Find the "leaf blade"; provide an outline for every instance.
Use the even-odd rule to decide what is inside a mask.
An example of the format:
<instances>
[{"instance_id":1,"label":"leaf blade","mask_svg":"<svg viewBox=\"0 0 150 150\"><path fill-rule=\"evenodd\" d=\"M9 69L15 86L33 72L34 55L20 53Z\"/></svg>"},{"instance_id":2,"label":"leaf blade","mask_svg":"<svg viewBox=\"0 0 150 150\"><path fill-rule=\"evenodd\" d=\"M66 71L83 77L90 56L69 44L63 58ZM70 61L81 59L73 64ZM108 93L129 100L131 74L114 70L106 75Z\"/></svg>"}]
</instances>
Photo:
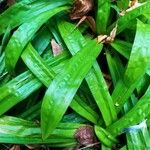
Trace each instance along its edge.
<instances>
[{"instance_id":1,"label":"leaf blade","mask_svg":"<svg viewBox=\"0 0 150 150\"><path fill-rule=\"evenodd\" d=\"M46 139L50 133L54 130L69 106L77 90L86 74L92 65L93 62L96 58L102 46L98 46L95 41L92 41L86 45L82 50L75 55L65 67L62 72L60 76L60 74L58 74L49 87L43 99L42 107L41 112L41 121L42 135L43 139ZM92 47L95 47L93 53L92 55L90 50ZM50 118L51 122L48 121L47 118ZM56 113L56 109L57 111L57 116Z\"/></svg>"}]
</instances>

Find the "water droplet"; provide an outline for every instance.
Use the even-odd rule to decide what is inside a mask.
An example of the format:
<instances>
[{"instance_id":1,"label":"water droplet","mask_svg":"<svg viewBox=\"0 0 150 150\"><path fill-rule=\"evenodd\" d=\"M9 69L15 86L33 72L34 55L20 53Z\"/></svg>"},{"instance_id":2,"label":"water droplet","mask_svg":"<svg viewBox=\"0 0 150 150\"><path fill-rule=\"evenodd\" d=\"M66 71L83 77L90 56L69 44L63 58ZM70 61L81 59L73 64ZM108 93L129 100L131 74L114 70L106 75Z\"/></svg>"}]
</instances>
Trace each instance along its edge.
<instances>
[{"instance_id":1,"label":"water droplet","mask_svg":"<svg viewBox=\"0 0 150 150\"><path fill-rule=\"evenodd\" d=\"M116 128L116 133L119 133L120 131L120 129L118 128Z\"/></svg>"},{"instance_id":2,"label":"water droplet","mask_svg":"<svg viewBox=\"0 0 150 150\"><path fill-rule=\"evenodd\" d=\"M139 109L138 112L139 115L142 115L143 112L142 109Z\"/></svg>"},{"instance_id":3,"label":"water droplet","mask_svg":"<svg viewBox=\"0 0 150 150\"><path fill-rule=\"evenodd\" d=\"M11 93L13 91L10 89L8 89L8 93ZM14 88L14 87L13 86L13 88Z\"/></svg>"},{"instance_id":4,"label":"water droplet","mask_svg":"<svg viewBox=\"0 0 150 150\"><path fill-rule=\"evenodd\" d=\"M118 107L120 105L117 103L115 103L115 106Z\"/></svg>"},{"instance_id":5,"label":"water droplet","mask_svg":"<svg viewBox=\"0 0 150 150\"><path fill-rule=\"evenodd\" d=\"M130 119L129 117L129 121L131 124L134 120L135 119L131 117Z\"/></svg>"},{"instance_id":6,"label":"water droplet","mask_svg":"<svg viewBox=\"0 0 150 150\"><path fill-rule=\"evenodd\" d=\"M20 94L18 92L15 92L14 94L17 98Z\"/></svg>"}]
</instances>

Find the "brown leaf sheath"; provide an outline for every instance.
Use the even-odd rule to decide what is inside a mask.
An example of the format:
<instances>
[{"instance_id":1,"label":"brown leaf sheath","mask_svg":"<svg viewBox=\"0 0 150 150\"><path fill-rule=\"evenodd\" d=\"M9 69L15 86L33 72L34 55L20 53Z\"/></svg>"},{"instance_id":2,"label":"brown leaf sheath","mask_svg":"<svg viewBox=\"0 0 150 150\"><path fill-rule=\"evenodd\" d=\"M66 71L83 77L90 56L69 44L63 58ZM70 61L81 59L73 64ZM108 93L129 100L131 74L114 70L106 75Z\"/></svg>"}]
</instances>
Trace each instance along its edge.
<instances>
[{"instance_id":1,"label":"brown leaf sheath","mask_svg":"<svg viewBox=\"0 0 150 150\"><path fill-rule=\"evenodd\" d=\"M94 0L76 0L70 13L70 17L72 20L79 19L86 15L87 13L93 9L94 2L92 1Z\"/></svg>"}]
</instances>

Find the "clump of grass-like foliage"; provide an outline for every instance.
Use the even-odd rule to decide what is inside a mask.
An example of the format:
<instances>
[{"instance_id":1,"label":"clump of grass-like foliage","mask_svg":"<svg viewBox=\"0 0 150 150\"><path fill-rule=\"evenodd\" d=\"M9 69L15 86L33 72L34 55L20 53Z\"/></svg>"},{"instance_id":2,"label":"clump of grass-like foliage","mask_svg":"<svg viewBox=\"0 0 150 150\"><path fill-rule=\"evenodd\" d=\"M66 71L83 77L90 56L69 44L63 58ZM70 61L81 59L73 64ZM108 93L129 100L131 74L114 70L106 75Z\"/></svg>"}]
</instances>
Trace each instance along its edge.
<instances>
[{"instance_id":1,"label":"clump of grass-like foliage","mask_svg":"<svg viewBox=\"0 0 150 150\"><path fill-rule=\"evenodd\" d=\"M26 148L27 149L85 149L90 150L94 149L109 150L146 150L150 149L150 85L149 87L150 78L150 2L141 0L113 0L53 0L0 0L0 144L0 149L12 149L17 150Z\"/></svg>"}]
</instances>

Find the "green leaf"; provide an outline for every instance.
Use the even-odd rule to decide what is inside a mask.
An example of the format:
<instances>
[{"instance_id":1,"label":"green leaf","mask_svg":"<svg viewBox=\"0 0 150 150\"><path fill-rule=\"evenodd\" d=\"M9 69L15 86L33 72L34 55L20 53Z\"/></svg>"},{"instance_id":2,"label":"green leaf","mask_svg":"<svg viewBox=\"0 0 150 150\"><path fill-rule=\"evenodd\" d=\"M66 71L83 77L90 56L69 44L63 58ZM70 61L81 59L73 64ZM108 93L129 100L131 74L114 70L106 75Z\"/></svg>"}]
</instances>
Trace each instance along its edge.
<instances>
[{"instance_id":1,"label":"green leaf","mask_svg":"<svg viewBox=\"0 0 150 150\"><path fill-rule=\"evenodd\" d=\"M42 86L42 84L39 79L38 79L29 71L27 71L14 78L6 84L4 86L0 87L0 93L4 93L0 95L0 115L4 114L4 113L18 103L22 101L38 89ZM47 60L46 61L48 65L49 66L54 65L54 66L61 62L62 61L68 59L68 54L64 53L61 54L61 55L54 58L50 58Z\"/></svg>"},{"instance_id":2,"label":"green leaf","mask_svg":"<svg viewBox=\"0 0 150 150\"><path fill-rule=\"evenodd\" d=\"M75 113L76 112L88 120L90 120L92 123L97 124L99 119L99 118L98 114L94 111L92 110L94 109L90 109L92 108L88 106L79 96L75 96L73 101L71 102L70 106L74 111L75 109Z\"/></svg>"},{"instance_id":3,"label":"green leaf","mask_svg":"<svg viewBox=\"0 0 150 150\"><path fill-rule=\"evenodd\" d=\"M128 132L128 129L126 135L127 141L127 145L129 149L133 149L134 150L143 148L141 147L146 147L147 143L149 143L149 135L147 133L149 132L146 126L146 121L144 121L141 126L141 128L140 128L135 132L133 131L132 133L132 129L133 127L131 126ZM126 104L124 106L124 112L126 113L131 109L132 109L137 102L138 101L134 94L132 94L131 97L127 103L126 101ZM146 135L146 140L145 138Z\"/></svg>"},{"instance_id":4,"label":"green leaf","mask_svg":"<svg viewBox=\"0 0 150 150\"><path fill-rule=\"evenodd\" d=\"M4 51L7 44L9 40L10 36L10 26L8 26L3 37L2 41L2 45L0 49L0 56L3 51Z\"/></svg>"},{"instance_id":5,"label":"green leaf","mask_svg":"<svg viewBox=\"0 0 150 150\"><path fill-rule=\"evenodd\" d=\"M5 56L6 58L6 64L7 70L11 73L13 73L17 62L24 48L31 39L33 36L42 25L43 24L51 17L59 12L60 12L67 9L69 7L59 7L52 10L47 11L35 18L31 21L25 23L19 27L17 31L13 34L6 48Z\"/></svg>"},{"instance_id":6,"label":"green leaf","mask_svg":"<svg viewBox=\"0 0 150 150\"><path fill-rule=\"evenodd\" d=\"M37 78L47 87L48 87L54 77L55 74L53 70L51 69L50 68L43 60L40 56L34 49L31 44L28 44L28 45L24 51L21 57L22 57L23 60L28 67Z\"/></svg>"},{"instance_id":7,"label":"green leaf","mask_svg":"<svg viewBox=\"0 0 150 150\"><path fill-rule=\"evenodd\" d=\"M129 59L132 47L132 44L131 43L120 40L116 40L112 42L111 45L113 48L123 56L128 59Z\"/></svg>"},{"instance_id":8,"label":"green leaf","mask_svg":"<svg viewBox=\"0 0 150 150\"><path fill-rule=\"evenodd\" d=\"M40 55L43 54L44 50L46 49L50 42L52 38L52 36L49 31L48 28L44 26L36 35L37 36L33 39L32 44L33 46Z\"/></svg>"},{"instance_id":9,"label":"green leaf","mask_svg":"<svg viewBox=\"0 0 150 150\"><path fill-rule=\"evenodd\" d=\"M48 139L43 141L43 140L41 137L41 130L38 124L30 121L28 121L14 117L5 116L0 118L0 142L3 143L10 143L15 144L13 143L20 144L37 144L41 143L46 144L63 144L68 143L68 144L73 142L76 143L76 140L74 139L74 135L77 129L84 125L83 124L71 123L60 123L50 136L49 135Z\"/></svg>"},{"instance_id":10,"label":"green leaf","mask_svg":"<svg viewBox=\"0 0 150 150\"><path fill-rule=\"evenodd\" d=\"M108 132L104 129L99 126L95 125L94 128L96 134L98 138L102 143L108 147L111 147L113 143L117 143L117 140L114 138L116 137L114 137Z\"/></svg>"},{"instance_id":11,"label":"green leaf","mask_svg":"<svg viewBox=\"0 0 150 150\"><path fill-rule=\"evenodd\" d=\"M42 135L43 139L46 139L49 135L56 127L59 122L66 111L72 100L76 92L85 76L92 65L92 64L98 55L102 47L102 46L97 44L95 41L91 41L79 52L72 58L70 60L65 66L60 74L57 75L49 87L43 99L42 107L41 112L41 119ZM91 47L92 48L94 47L93 51L91 51ZM46 119L49 118L49 120Z\"/></svg>"},{"instance_id":12,"label":"green leaf","mask_svg":"<svg viewBox=\"0 0 150 150\"><path fill-rule=\"evenodd\" d=\"M110 13L111 0L97 0L98 6L97 5L96 20L96 26L98 34L106 34L106 30L109 17Z\"/></svg>"},{"instance_id":13,"label":"green leaf","mask_svg":"<svg viewBox=\"0 0 150 150\"><path fill-rule=\"evenodd\" d=\"M149 109L150 105L150 87L149 87L144 95L144 96L141 97L138 101L136 105L127 113L120 119L108 127L107 130L108 131L113 135L116 136L122 133L123 131L124 133L124 129L129 127L133 125L135 125L143 121L150 113Z\"/></svg>"},{"instance_id":14,"label":"green leaf","mask_svg":"<svg viewBox=\"0 0 150 150\"><path fill-rule=\"evenodd\" d=\"M19 117L27 120L33 120L40 115L41 101L37 103L38 104L33 105L21 114L18 115Z\"/></svg>"},{"instance_id":15,"label":"green leaf","mask_svg":"<svg viewBox=\"0 0 150 150\"><path fill-rule=\"evenodd\" d=\"M0 35L5 32L8 26L10 25L11 30L12 29L26 22L29 22L43 13L44 13L50 10L51 11L53 10L51 9L58 8L60 6L69 4L72 1L70 0L57 0L53 1L45 0L37 0L39 1L31 0L25 0L15 4L9 8L1 14L0 15Z\"/></svg>"},{"instance_id":16,"label":"green leaf","mask_svg":"<svg viewBox=\"0 0 150 150\"><path fill-rule=\"evenodd\" d=\"M127 68L124 75L122 80L119 81L115 88L113 92L112 97L116 106L117 112L119 112L124 104L130 96L133 91L137 85L138 82L142 77L145 74L150 62L150 54L149 47L150 35L149 37L150 31L150 25L144 24L138 21L137 26L137 30L134 42L131 53L130 58L128 62Z\"/></svg>"},{"instance_id":17,"label":"green leaf","mask_svg":"<svg viewBox=\"0 0 150 150\"><path fill-rule=\"evenodd\" d=\"M128 12L123 16L118 19L117 22L113 23L109 28L109 32L114 28L116 24L118 24L117 33L118 34L120 33L131 24L133 23L131 22L139 16L145 13L150 12L150 2L147 2L142 5L136 8L131 11Z\"/></svg>"},{"instance_id":18,"label":"green leaf","mask_svg":"<svg viewBox=\"0 0 150 150\"><path fill-rule=\"evenodd\" d=\"M146 121L145 123L145 127L140 129L139 130L135 132L131 132L127 133L127 145L129 149L135 150L140 149L145 149L143 148L148 149L150 148L150 146L149 148L150 142L150 138L148 129L146 125ZM144 122L143 123L144 125Z\"/></svg>"},{"instance_id":19,"label":"green leaf","mask_svg":"<svg viewBox=\"0 0 150 150\"><path fill-rule=\"evenodd\" d=\"M108 65L112 80L114 87L115 87L120 78L121 80L124 72L124 68L121 61L119 57L116 53L111 53L108 49L106 52L106 57Z\"/></svg>"},{"instance_id":20,"label":"green leaf","mask_svg":"<svg viewBox=\"0 0 150 150\"><path fill-rule=\"evenodd\" d=\"M95 62L93 66L88 73L85 78L86 81L93 96L101 112L106 125L108 125L112 123L116 118L115 108L112 101L111 97L108 90L107 86L97 62ZM67 22L60 22L58 25L59 30L64 41L72 55L73 55L79 51L83 46L86 42L85 39L79 31L78 29L74 30L75 26L75 25L72 24Z\"/></svg>"},{"instance_id":21,"label":"green leaf","mask_svg":"<svg viewBox=\"0 0 150 150\"><path fill-rule=\"evenodd\" d=\"M118 0L117 2L117 6L121 9L119 10L126 10L128 8L129 4L129 0Z\"/></svg>"},{"instance_id":22,"label":"green leaf","mask_svg":"<svg viewBox=\"0 0 150 150\"><path fill-rule=\"evenodd\" d=\"M110 150L112 149L102 144L101 149L104 150Z\"/></svg>"},{"instance_id":23,"label":"green leaf","mask_svg":"<svg viewBox=\"0 0 150 150\"><path fill-rule=\"evenodd\" d=\"M5 67L5 54L3 52L2 55L0 57L0 77L1 75L0 79L0 81L2 77L6 70Z\"/></svg>"},{"instance_id":24,"label":"green leaf","mask_svg":"<svg viewBox=\"0 0 150 150\"><path fill-rule=\"evenodd\" d=\"M124 146L119 150L128 150L127 147L128 146Z\"/></svg>"},{"instance_id":25,"label":"green leaf","mask_svg":"<svg viewBox=\"0 0 150 150\"><path fill-rule=\"evenodd\" d=\"M137 80L143 76L146 71L147 68L150 63L150 57L149 46L148 46L150 42L149 43L150 37L149 35L150 31L150 25L144 24L142 22L138 21L137 26L137 31L133 46L133 49L132 49L128 64L125 74L125 77L129 84L133 83ZM134 70L134 74L133 76L133 72Z\"/></svg>"},{"instance_id":26,"label":"green leaf","mask_svg":"<svg viewBox=\"0 0 150 150\"><path fill-rule=\"evenodd\" d=\"M32 46L30 43L25 50L22 55L23 60L28 67L37 78L47 87L49 87L50 84L53 79L53 78L57 75L53 72L56 71L56 68L52 70L52 68L51 68L47 65L45 61L43 61L39 54L38 54ZM86 103L82 103L82 102L78 96L76 96L75 100L73 100L71 107L72 108L78 113L82 116L91 121L97 124L98 116L90 107L88 107ZM62 69L62 66L58 65L57 67L59 67L58 73L62 72L59 70ZM84 111L78 111L78 107ZM78 103L77 101L78 99ZM85 109L86 108L88 109ZM87 115L88 114L90 115Z\"/></svg>"},{"instance_id":27,"label":"green leaf","mask_svg":"<svg viewBox=\"0 0 150 150\"><path fill-rule=\"evenodd\" d=\"M93 67L89 72L86 77L87 82L92 92L92 93L96 99L99 99L99 101L96 101L97 104L101 112L106 125L107 126L117 119L117 116L115 111L115 107L114 107L112 99L109 93L107 85L103 77L103 75L97 63L94 63ZM97 85L97 83L94 82L97 82L98 81L99 85L94 87L94 85ZM95 76L92 75L94 72Z\"/></svg>"}]
</instances>

